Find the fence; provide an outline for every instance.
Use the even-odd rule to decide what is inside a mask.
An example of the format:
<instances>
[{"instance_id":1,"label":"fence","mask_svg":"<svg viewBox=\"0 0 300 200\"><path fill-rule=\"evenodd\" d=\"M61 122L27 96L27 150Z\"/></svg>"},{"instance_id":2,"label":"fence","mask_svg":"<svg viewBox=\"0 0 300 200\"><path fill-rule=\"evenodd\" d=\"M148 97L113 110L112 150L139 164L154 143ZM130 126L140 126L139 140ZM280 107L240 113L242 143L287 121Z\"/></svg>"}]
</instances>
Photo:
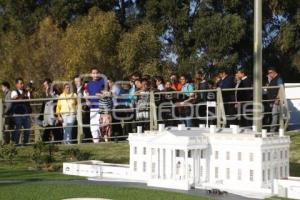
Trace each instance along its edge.
<instances>
[{"instance_id":1,"label":"fence","mask_svg":"<svg viewBox=\"0 0 300 200\"><path fill-rule=\"evenodd\" d=\"M192 91L194 98L191 98L193 102L181 105L176 102L172 104L166 104L161 102L162 97L168 95L174 97L175 101L180 101L179 95L185 96L187 93L174 91L168 92L161 92L149 91L142 94L115 96L112 97L117 99L131 96L132 102L136 102L142 95L146 95L148 103L142 107L147 115L142 119L137 120L137 113L141 110L139 106L131 106L124 108L113 107L111 111L114 113L132 114L132 119L122 118L108 123L113 127L118 126L122 134L114 135L108 139L115 140L126 139L128 135L128 131L135 131L137 125L144 124L149 130L156 130L158 127L158 123L169 123L171 126L183 122L181 121L191 120L196 125L203 123L207 125L214 124L221 128L229 125L232 118L236 118L247 117L251 118L252 112L244 113L227 113L226 108L230 106L233 108L237 103L245 105L246 104L251 105L253 100L236 102L237 101L223 101L223 93L230 92L234 93L243 90L247 90L252 92L253 88L238 88L224 89L216 88L218 89L200 90ZM5 101L0 98L0 116L2 116L0 123L0 141L2 144L5 135L13 133L15 128L9 129L5 128L5 124L4 120L10 117L29 116L33 121L33 125L28 129L21 128L20 131L30 131L31 143L41 140L41 136L45 130L49 129L62 131L62 126L43 127L37 123L37 117L41 115L51 115L51 113L37 112L43 102L56 101L63 98L41 98L37 99L15 100L9 100ZM100 126L97 124L85 123L84 117L90 112L83 109L84 103L87 99L96 98L103 98L98 96L80 97L80 96L72 98L76 98L77 104L76 119L77 123L70 126L64 126L74 129L77 135L71 141L79 143L89 141L93 137L87 137L87 129L92 126ZM278 124L275 125L286 130L289 124L290 113L288 105L288 100L285 96L285 89L282 85L277 87L263 87L262 90L278 89L280 110ZM4 115L4 103L17 103L19 102L29 102L33 108L33 112L29 114L9 116ZM203 94L210 94L214 94L216 98L212 101L197 102L197 96ZM193 110L191 116L181 115L182 110ZM267 104L277 99L264 99L262 104ZM272 111L265 109L263 112L264 116L271 115ZM267 123L263 127L268 128L275 126ZM199 110L194 108L202 108L202 115L198 115ZM300 87L300 85L288 86L291 87ZM129 125L133 126L130 128L125 128ZM63 142L53 140L51 142ZM251 128L250 126L244 128Z\"/></svg>"}]
</instances>

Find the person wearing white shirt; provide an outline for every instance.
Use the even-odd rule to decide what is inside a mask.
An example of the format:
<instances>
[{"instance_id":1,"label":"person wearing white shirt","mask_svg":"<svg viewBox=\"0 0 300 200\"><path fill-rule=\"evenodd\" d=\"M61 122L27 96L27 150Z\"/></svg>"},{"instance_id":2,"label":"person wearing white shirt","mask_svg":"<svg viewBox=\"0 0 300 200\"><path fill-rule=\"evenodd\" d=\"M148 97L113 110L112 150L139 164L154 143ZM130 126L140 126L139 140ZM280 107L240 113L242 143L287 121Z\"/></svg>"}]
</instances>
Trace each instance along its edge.
<instances>
[{"instance_id":1,"label":"person wearing white shirt","mask_svg":"<svg viewBox=\"0 0 300 200\"><path fill-rule=\"evenodd\" d=\"M164 84L163 78L159 76L158 75L155 79L157 88L159 91L163 91L165 89Z\"/></svg>"}]
</instances>

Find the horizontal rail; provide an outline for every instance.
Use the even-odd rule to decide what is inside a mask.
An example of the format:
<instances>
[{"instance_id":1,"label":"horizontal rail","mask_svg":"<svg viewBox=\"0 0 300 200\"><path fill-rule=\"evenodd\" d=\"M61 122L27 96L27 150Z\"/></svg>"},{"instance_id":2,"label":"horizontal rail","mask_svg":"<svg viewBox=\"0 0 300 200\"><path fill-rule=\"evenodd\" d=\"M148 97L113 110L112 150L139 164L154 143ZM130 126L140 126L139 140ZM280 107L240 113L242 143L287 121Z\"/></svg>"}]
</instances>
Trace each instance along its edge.
<instances>
[{"instance_id":1,"label":"horizontal rail","mask_svg":"<svg viewBox=\"0 0 300 200\"><path fill-rule=\"evenodd\" d=\"M58 126L44 127L35 120L34 119L31 128L25 129L22 128L18 131L29 131L31 132L30 136L36 136L36 133L32 134L33 131L44 131L49 129L54 130L66 128L77 128L78 134L78 138L73 140L78 142L95 139L98 138L80 138L79 136L85 135L85 129L92 127L119 126L131 125L134 126L141 124L141 123L150 124L150 128L157 129L157 122L163 122L163 123L181 121L180 123L185 120L194 120L209 121L208 124L215 124L222 127L226 126L227 120L231 118L241 119L242 116L249 117L253 116L252 112L246 113L242 113L238 112L234 113L227 113L223 106L237 104L247 104L251 105L253 102L252 100L242 101L232 101L222 102L222 96L223 92L232 91L252 90L254 88L251 87L247 88L234 88L222 89L194 90L190 92L174 91L160 91L156 92L150 91L143 94L149 95L149 102L142 107L136 104L136 97L142 95L137 93L133 94L116 95L112 95L113 98L132 102L125 108L118 108L117 106L126 105L119 102L117 105L108 110L111 113L118 115L130 114L131 118L129 119L123 116L123 119L104 124L83 123L82 118L83 114L89 114L90 110L84 110L82 107L87 105L83 102L89 99L99 99L103 96L81 96L65 98L53 97L55 98L42 98L18 100L5 100L0 102L2 106L6 103L29 102L37 111L39 106L42 106L44 101L52 101L54 106L57 100L61 100L74 99L78 101L77 111L73 113L77 118L77 124L65 126ZM215 106L209 107L206 101L200 101L195 97L191 103L184 103L182 106L176 103L184 101L175 95L191 93L200 94L211 92L215 93ZM26 116L33 119L42 116L54 116L58 113L54 112L35 112L26 114L4 115L2 112L1 119L14 118L22 116ZM181 115L182 109L189 108L190 107L194 109L192 115L182 116L160 116L158 115L166 112L158 112L158 108L165 109L173 109ZM287 99L280 97L280 106L286 109L285 113L291 114L294 112L288 109L287 100L300 100L300 95L299 97L287 98ZM195 114L200 110L195 110L197 106L206 108L205 112L206 116ZM280 113L281 120L284 120L286 124L293 125L297 125L297 123L288 123L289 116L284 116ZM263 99L262 103L266 105L272 104L276 99ZM148 113L148 116L140 120L136 116L141 112ZM269 87L262 87L262 90L276 89L280 90L281 86L277 86ZM164 98L159 98L169 94L174 95L171 100L161 100ZM264 124L263 128L274 126L283 126L280 122L276 124ZM11 133L15 131L14 129L0 129L0 132ZM269 109L262 113L264 116L273 114ZM300 83L299 85L286 86L285 88L295 88L300 87ZM62 112L59 114L69 114L69 112ZM206 114L207 111L213 114ZM119 138L113 136L110 138ZM119 132L123 132L123 130L119 130ZM208 110L213 108L213 111ZM0 127L3 126L0 122ZM126 135L121 137L126 138Z\"/></svg>"},{"instance_id":2,"label":"horizontal rail","mask_svg":"<svg viewBox=\"0 0 300 200\"><path fill-rule=\"evenodd\" d=\"M8 103L19 102L30 102L49 101L63 100L70 99L78 99L78 98L87 100L90 99L98 99L102 96L98 95L100 96L80 96L64 98L59 97L47 98L36 98L32 99L12 100L6 100L4 101ZM189 92L177 91L155 91L154 93L155 95L172 94L177 94L196 93L202 93L213 92L217 92L217 89L207 89L203 90L194 90ZM222 91L238 91L249 90L253 90L253 87L249 87L245 88L226 88L220 90ZM136 94L129 94L115 95L111 95L112 97L117 98L119 97L120 98L128 96L130 97L135 96L140 96L144 94L134 93ZM265 86L261 88L264 89L280 89L280 86ZM285 86L285 88L295 88L300 87L300 83L299 85L293 85Z\"/></svg>"}]
</instances>

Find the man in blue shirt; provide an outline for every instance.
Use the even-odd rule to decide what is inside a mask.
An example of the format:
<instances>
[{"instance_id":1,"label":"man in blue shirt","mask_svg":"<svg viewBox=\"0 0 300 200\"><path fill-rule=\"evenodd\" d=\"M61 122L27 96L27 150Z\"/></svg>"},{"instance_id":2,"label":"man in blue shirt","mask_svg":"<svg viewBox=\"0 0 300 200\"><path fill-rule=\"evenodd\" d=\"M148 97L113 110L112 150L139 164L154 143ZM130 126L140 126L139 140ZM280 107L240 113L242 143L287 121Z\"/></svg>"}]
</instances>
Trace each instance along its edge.
<instances>
[{"instance_id":1,"label":"man in blue shirt","mask_svg":"<svg viewBox=\"0 0 300 200\"><path fill-rule=\"evenodd\" d=\"M99 102L99 98L97 97L91 97L87 99L87 104L89 105L90 109L90 127L93 140L94 143L99 143L100 139L100 123ZM100 77L100 74L98 69L96 68L92 68L91 70L91 74L92 80L89 81L87 86L88 96L96 96L100 95L101 91L105 88L106 84L106 80L102 77Z\"/></svg>"}]
</instances>

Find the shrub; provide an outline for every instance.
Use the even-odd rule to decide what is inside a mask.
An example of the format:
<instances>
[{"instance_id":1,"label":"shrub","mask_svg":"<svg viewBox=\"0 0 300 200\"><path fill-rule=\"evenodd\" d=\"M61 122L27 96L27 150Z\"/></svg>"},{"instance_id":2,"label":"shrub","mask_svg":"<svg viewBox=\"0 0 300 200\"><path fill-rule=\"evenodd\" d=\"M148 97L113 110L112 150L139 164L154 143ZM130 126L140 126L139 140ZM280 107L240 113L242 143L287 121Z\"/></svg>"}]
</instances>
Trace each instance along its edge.
<instances>
[{"instance_id":1,"label":"shrub","mask_svg":"<svg viewBox=\"0 0 300 200\"><path fill-rule=\"evenodd\" d=\"M63 155L65 160L69 161L73 161L88 160L90 158L91 154L92 153L82 151L78 148L74 147L70 147L72 148L69 148L65 150L64 149Z\"/></svg>"},{"instance_id":2,"label":"shrub","mask_svg":"<svg viewBox=\"0 0 300 200\"><path fill-rule=\"evenodd\" d=\"M33 151L31 155L31 158L35 163L38 166L49 164L53 163L55 161L54 157L54 153L58 151L58 147L56 145L52 144L46 144L40 141L33 145Z\"/></svg>"},{"instance_id":3,"label":"shrub","mask_svg":"<svg viewBox=\"0 0 300 200\"><path fill-rule=\"evenodd\" d=\"M5 160L9 161L10 164L13 164L13 160L14 160L18 153L16 146L12 143L8 144L6 144L1 146L0 153L0 157L4 159Z\"/></svg>"}]
</instances>

